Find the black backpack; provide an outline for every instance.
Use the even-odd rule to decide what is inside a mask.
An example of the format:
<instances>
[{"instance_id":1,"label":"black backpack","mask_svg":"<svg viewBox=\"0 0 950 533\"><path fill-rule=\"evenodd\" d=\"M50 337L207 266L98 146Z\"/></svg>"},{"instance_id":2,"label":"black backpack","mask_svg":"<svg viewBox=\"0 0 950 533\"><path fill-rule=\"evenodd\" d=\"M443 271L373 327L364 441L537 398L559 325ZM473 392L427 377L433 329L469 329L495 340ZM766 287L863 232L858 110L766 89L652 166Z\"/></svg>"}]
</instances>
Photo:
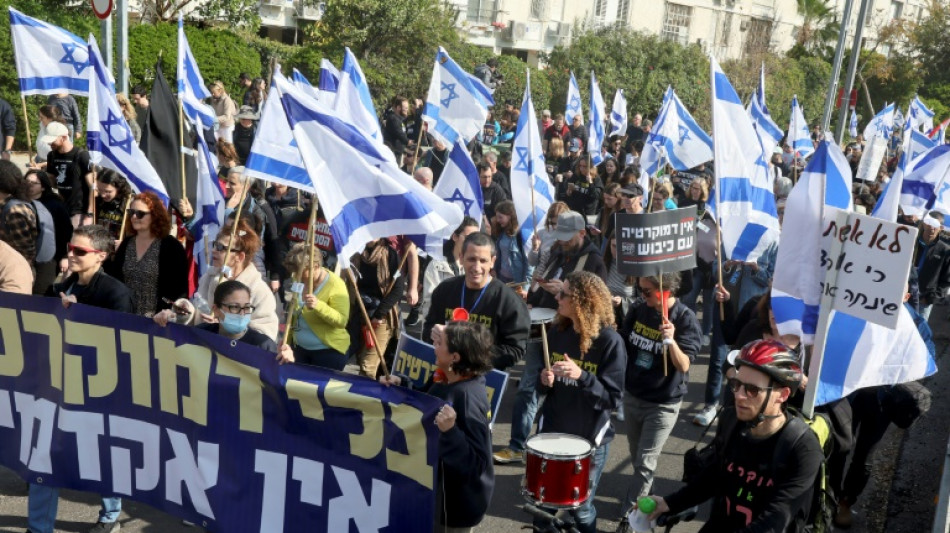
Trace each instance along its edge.
<instances>
[{"instance_id":1,"label":"black backpack","mask_svg":"<svg viewBox=\"0 0 950 533\"><path fill-rule=\"evenodd\" d=\"M830 482L830 473L827 466L828 460L833 450L832 424L827 415L818 412L810 419L796 409L789 407L787 411L789 429L782 432L773 457L773 464L779 469L783 459L787 457L800 439L806 437L809 430L815 435L822 450L822 458L813 488L808 514L800 528L793 519L792 526L797 526L793 530L800 533L829 533L834 530L833 519L838 506Z\"/></svg>"}]
</instances>

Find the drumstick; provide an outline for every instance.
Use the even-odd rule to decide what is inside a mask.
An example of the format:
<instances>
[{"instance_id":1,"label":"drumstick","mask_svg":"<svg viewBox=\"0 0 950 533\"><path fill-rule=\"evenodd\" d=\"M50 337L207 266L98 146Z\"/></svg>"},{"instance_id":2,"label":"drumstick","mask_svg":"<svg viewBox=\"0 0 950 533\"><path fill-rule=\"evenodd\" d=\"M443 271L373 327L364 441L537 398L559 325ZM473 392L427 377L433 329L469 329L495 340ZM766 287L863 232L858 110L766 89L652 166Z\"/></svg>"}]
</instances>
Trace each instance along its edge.
<instances>
[{"instance_id":1,"label":"drumstick","mask_svg":"<svg viewBox=\"0 0 950 533\"><path fill-rule=\"evenodd\" d=\"M659 284L659 294L662 304L662 313L661 322L668 319L668 300L667 296L663 291L663 284L662 273L658 276ZM662 356L663 360L664 376L668 376L667 352L667 346L664 342L662 346Z\"/></svg>"},{"instance_id":2,"label":"drumstick","mask_svg":"<svg viewBox=\"0 0 950 533\"><path fill-rule=\"evenodd\" d=\"M546 370L551 370L550 353L549 355L548 341L546 333L546 327L544 322L541 323L542 343L544 356L545 366Z\"/></svg>"}]
</instances>

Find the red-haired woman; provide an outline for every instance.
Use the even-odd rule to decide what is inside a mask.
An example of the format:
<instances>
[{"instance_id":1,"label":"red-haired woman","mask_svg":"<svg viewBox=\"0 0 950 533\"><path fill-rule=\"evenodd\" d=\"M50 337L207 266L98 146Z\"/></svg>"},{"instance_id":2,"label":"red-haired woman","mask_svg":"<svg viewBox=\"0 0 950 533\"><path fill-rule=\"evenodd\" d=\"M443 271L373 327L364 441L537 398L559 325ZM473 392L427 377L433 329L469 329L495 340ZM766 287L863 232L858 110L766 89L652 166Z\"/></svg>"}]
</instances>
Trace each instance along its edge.
<instances>
[{"instance_id":1,"label":"red-haired woman","mask_svg":"<svg viewBox=\"0 0 950 533\"><path fill-rule=\"evenodd\" d=\"M135 196L127 212L128 221L126 229L126 236L108 265L107 272L130 288L132 292L134 314L150 317L162 310L170 307L171 303L179 298L187 296L187 259L182 245L173 237L169 235L171 224L166 208L154 193L144 192Z\"/></svg>"}]
</instances>

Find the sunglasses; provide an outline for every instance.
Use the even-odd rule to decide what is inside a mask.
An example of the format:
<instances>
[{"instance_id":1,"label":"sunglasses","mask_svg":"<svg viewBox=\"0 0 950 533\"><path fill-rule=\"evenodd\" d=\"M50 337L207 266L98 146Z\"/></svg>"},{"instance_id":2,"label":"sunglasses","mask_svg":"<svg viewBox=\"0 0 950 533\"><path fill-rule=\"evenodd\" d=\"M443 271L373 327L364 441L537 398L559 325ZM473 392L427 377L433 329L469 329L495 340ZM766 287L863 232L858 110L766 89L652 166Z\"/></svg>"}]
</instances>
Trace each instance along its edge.
<instances>
[{"instance_id":1,"label":"sunglasses","mask_svg":"<svg viewBox=\"0 0 950 533\"><path fill-rule=\"evenodd\" d=\"M639 289L642 295L646 298L648 298L654 295L658 290L659 289L651 288L647 288L639 287Z\"/></svg>"},{"instance_id":2,"label":"sunglasses","mask_svg":"<svg viewBox=\"0 0 950 533\"><path fill-rule=\"evenodd\" d=\"M728 378L728 385L734 394L737 394L740 388L744 388L746 396L752 399L756 398L763 391L771 391L774 387L762 387L755 385L742 382L735 378Z\"/></svg>"},{"instance_id":3,"label":"sunglasses","mask_svg":"<svg viewBox=\"0 0 950 533\"><path fill-rule=\"evenodd\" d=\"M150 215L150 211L145 211L132 209L128 209L127 212L130 216L141 219L148 215Z\"/></svg>"},{"instance_id":4,"label":"sunglasses","mask_svg":"<svg viewBox=\"0 0 950 533\"><path fill-rule=\"evenodd\" d=\"M88 248L74 245L70 243L67 243L68 252L72 254L77 257L83 257L90 253L97 253L101 251L93 248Z\"/></svg>"},{"instance_id":5,"label":"sunglasses","mask_svg":"<svg viewBox=\"0 0 950 533\"><path fill-rule=\"evenodd\" d=\"M229 246L216 242L213 245L214 252L215 251L222 253L227 251L228 247ZM236 253L241 252L241 250L232 247L231 252Z\"/></svg>"},{"instance_id":6,"label":"sunglasses","mask_svg":"<svg viewBox=\"0 0 950 533\"><path fill-rule=\"evenodd\" d=\"M244 315L251 314L255 311L255 306L249 305L243 306L239 304L230 304L222 303L219 307L223 310L229 313L234 314L239 314Z\"/></svg>"}]
</instances>

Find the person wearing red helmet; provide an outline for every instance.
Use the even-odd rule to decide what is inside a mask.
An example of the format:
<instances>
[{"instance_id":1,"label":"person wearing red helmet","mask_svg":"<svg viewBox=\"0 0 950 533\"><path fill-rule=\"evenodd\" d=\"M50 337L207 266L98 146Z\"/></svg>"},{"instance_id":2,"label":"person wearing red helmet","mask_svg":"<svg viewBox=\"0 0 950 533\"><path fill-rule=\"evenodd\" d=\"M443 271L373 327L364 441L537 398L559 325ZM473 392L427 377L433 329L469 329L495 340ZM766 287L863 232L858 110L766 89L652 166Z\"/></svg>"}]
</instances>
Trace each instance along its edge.
<instances>
[{"instance_id":1,"label":"person wearing red helmet","mask_svg":"<svg viewBox=\"0 0 950 533\"><path fill-rule=\"evenodd\" d=\"M737 423L730 428L723 428L724 434L717 460L712 462L689 484L667 497L649 496L658 503L651 519L665 513L677 513L713 498L710 518L700 531L704 533L749 532L801 532L809 515L815 481L823 456L817 437L801 419L786 413L786 402L796 392L803 377L801 363L788 347L776 340L759 340L745 345L736 358L737 375L729 380L729 387L735 393ZM777 449L786 452L777 455Z\"/></svg>"}]
</instances>

